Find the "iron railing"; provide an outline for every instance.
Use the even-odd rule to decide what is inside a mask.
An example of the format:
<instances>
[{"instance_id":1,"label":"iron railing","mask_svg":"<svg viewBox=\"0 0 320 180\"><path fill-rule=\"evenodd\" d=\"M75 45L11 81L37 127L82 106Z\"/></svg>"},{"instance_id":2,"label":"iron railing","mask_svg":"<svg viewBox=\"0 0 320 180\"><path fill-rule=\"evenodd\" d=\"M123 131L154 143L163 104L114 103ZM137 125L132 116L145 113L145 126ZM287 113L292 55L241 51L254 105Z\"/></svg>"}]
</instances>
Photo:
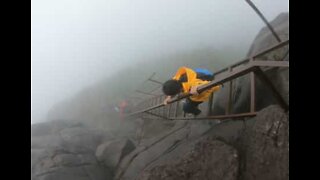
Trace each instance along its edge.
<instances>
[{"instance_id":1,"label":"iron railing","mask_svg":"<svg viewBox=\"0 0 320 180\"><path fill-rule=\"evenodd\" d=\"M200 93L215 86L226 83L229 83L228 102L226 108L225 115L220 115L212 116L211 112L213 103L213 96L210 97L208 104L208 110L205 117L192 118L180 117L178 112L180 107L179 102L188 97L192 95L190 94L182 95L173 99L169 101L167 105L164 105L163 102L165 95L161 95L155 96L139 103L134 110L135 111L127 115L130 116L137 115L142 113L146 113L155 116L165 119L170 120L208 119L219 119L236 118L252 116L256 115L255 107L256 103L255 96L256 91L255 78L258 77L265 84L269 87L279 104L283 109L288 110L289 105L286 102L273 84L269 79L261 68L264 67L269 67L273 68L278 67L282 67L289 68L289 61L260 60L258 57L271 52L288 45L290 40L286 40L277 44L258 53L253 56L240 61L225 68L219 71L215 75L215 79L209 83L201 86L198 88L198 92ZM232 86L233 80L250 73L250 112L237 114L231 114L232 105Z\"/></svg>"}]
</instances>

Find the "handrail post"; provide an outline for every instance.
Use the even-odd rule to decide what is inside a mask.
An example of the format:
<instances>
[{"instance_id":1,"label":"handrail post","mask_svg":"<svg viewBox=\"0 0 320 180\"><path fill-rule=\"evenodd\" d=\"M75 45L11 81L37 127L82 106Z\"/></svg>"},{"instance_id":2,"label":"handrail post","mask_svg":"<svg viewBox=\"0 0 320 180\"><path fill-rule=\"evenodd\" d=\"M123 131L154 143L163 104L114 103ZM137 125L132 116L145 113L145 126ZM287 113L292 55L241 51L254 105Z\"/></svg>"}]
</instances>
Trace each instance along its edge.
<instances>
[{"instance_id":1,"label":"handrail post","mask_svg":"<svg viewBox=\"0 0 320 180\"><path fill-rule=\"evenodd\" d=\"M179 105L180 101L177 101L176 104L175 108L174 117L176 118L178 114Z\"/></svg>"},{"instance_id":2,"label":"handrail post","mask_svg":"<svg viewBox=\"0 0 320 180\"><path fill-rule=\"evenodd\" d=\"M210 116L212 112L213 99L214 95L212 92L209 98L208 107L207 116Z\"/></svg>"},{"instance_id":3,"label":"handrail post","mask_svg":"<svg viewBox=\"0 0 320 180\"><path fill-rule=\"evenodd\" d=\"M164 106L162 106L162 112L161 113L164 118L166 115L166 110L168 105ZM165 95L161 95L160 98L161 96L161 102L160 103L164 101L165 97Z\"/></svg>"},{"instance_id":4,"label":"handrail post","mask_svg":"<svg viewBox=\"0 0 320 180\"><path fill-rule=\"evenodd\" d=\"M251 113L255 112L255 74L254 72L250 72L250 111ZM250 62L254 61L253 57L251 60L250 58Z\"/></svg>"},{"instance_id":5,"label":"handrail post","mask_svg":"<svg viewBox=\"0 0 320 180\"><path fill-rule=\"evenodd\" d=\"M152 97L149 101L148 105L149 103L149 106L153 106L154 102L154 97ZM150 113L152 111L151 109Z\"/></svg>"},{"instance_id":6,"label":"handrail post","mask_svg":"<svg viewBox=\"0 0 320 180\"><path fill-rule=\"evenodd\" d=\"M236 63L236 65L231 66L227 69L232 70L232 72L227 72L223 73L221 77L220 76L216 79L207 84L200 86L198 90L200 93L212 87L225 83L230 82L228 103L226 103L227 108L225 113L229 115L232 110L233 102L232 94L233 96L233 92L232 84L235 79L246 74L250 74L251 83L250 88L252 92L250 95L251 100L250 101L251 105L250 106L250 111L255 111L256 100L255 96L256 92L255 93L256 88L255 86L256 82L255 79L257 76L263 80L271 89L275 95L281 106L287 110L289 106L287 103L277 91L273 84L269 79L259 67L265 67L263 66L274 67L289 67L288 62L284 62L272 61L271 62L265 61L258 61L254 60L251 64L250 62L243 66L238 67L241 63ZM261 51L253 56L252 56L244 61L242 61L242 64L249 61L253 58L260 56L265 53L273 51L288 44L290 40L285 40L285 41ZM157 112L161 115L161 108L166 105L161 102L154 106L143 109L139 108L140 109L136 112L131 113L127 115L130 116L137 114L143 113L147 111L155 110ZM177 102L174 115L178 117L178 111L179 101L183 99L187 98L192 95L190 93L182 95L169 101L168 104ZM157 99L161 101L161 97L158 95L156 95ZM143 106L143 102L139 103L137 107ZM254 75L250 72L254 71ZM237 65L237 68L232 68L236 66Z\"/></svg>"},{"instance_id":7,"label":"handrail post","mask_svg":"<svg viewBox=\"0 0 320 180\"><path fill-rule=\"evenodd\" d=\"M157 97L157 104L161 103L161 95ZM155 114L156 114L160 115L161 113L161 109L159 108L157 108L157 110Z\"/></svg>"},{"instance_id":8,"label":"handrail post","mask_svg":"<svg viewBox=\"0 0 320 180\"><path fill-rule=\"evenodd\" d=\"M170 119L171 111L172 104L169 104L168 110L167 113L167 118Z\"/></svg>"},{"instance_id":9,"label":"handrail post","mask_svg":"<svg viewBox=\"0 0 320 180\"><path fill-rule=\"evenodd\" d=\"M229 83L229 87L228 100L225 114L228 115L230 114L232 107L232 97L233 91L232 93L233 80L230 80ZM231 65L228 69L228 70L231 74L232 71L232 69Z\"/></svg>"}]
</instances>

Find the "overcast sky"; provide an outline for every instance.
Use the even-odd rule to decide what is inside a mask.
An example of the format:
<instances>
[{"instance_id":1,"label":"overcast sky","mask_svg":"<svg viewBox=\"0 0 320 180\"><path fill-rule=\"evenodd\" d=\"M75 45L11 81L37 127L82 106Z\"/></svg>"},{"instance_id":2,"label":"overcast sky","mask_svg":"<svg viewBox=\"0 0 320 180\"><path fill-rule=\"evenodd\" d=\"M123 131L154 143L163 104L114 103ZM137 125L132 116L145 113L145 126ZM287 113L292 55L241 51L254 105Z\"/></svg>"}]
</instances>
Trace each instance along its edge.
<instances>
[{"instance_id":1,"label":"overcast sky","mask_svg":"<svg viewBox=\"0 0 320 180\"><path fill-rule=\"evenodd\" d=\"M73 95L84 87L99 81L124 67L149 57L155 57L159 54L181 51L202 47L241 46L249 47L255 36L264 24L244 0L32 0L32 122L43 121L46 114L50 107L55 103ZM288 0L252 0L265 15L268 20L272 20L281 12L288 12Z\"/></svg>"}]
</instances>

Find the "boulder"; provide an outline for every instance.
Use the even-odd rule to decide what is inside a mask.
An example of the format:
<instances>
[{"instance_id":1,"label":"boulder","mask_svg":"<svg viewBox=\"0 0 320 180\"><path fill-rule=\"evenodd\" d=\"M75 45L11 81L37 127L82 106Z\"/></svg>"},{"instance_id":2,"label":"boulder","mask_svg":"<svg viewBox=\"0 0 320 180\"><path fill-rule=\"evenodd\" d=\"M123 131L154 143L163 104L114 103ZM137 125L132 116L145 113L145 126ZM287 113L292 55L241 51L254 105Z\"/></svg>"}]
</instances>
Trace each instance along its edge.
<instances>
[{"instance_id":1,"label":"boulder","mask_svg":"<svg viewBox=\"0 0 320 180\"><path fill-rule=\"evenodd\" d=\"M232 102L233 104L232 113L242 113L250 111L250 78L249 74L248 74L233 80L233 85L232 87L233 91ZM266 75L272 82L285 101L289 104L289 68L272 68L270 69L262 68ZM256 37L249 50L246 57L250 57L267 48L277 44L278 42L268 28L264 26L261 30ZM277 104L277 102L269 88L256 76L256 110L258 111L265 107L273 104ZM280 13L274 20L270 22L281 39L283 41L289 39L289 25L288 21L289 15L288 13ZM215 94L215 98L212 112L215 114L224 114L227 103L229 87L229 83L226 83L224 88L218 93ZM282 60L289 61L289 55L285 56L288 50L288 46L277 50L259 57L258 56L259 60L273 60L277 61Z\"/></svg>"},{"instance_id":2,"label":"boulder","mask_svg":"<svg viewBox=\"0 0 320 180\"><path fill-rule=\"evenodd\" d=\"M96 150L95 157L96 155L97 160L110 169L115 169L122 158L128 154L135 149L135 146L131 140L125 139L127 140L119 140L111 141L100 144Z\"/></svg>"},{"instance_id":3,"label":"boulder","mask_svg":"<svg viewBox=\"0 0 320 180\"><path fill-rule=\"evenodd\" d=\"M132 152L123 158L123 159L119 165L115 174L115 179L134 179L144 168L157 159L168 152L173 148L174 149L180 142L185 140L188 136L189 130L185 124L180 126L173 128L173 130L164 133L156 137L142 141L138 147Z\"/></svg>"},{"instance_id":4,"label":"boulder","mask_svg":"<svg viewBox=\"0 0 320 180\"><path fill-rule=\"evenodd\" d=\"M245 169L243 175L244 179L249 180L259 179L260 180L267 180L271 179L276 180L280 180L289 179L289 127L288 114L284 113L282 109L278 106L270 106L264 109L257 115L255 124L251 130L247 133L246 138L246 144L244 156Z\"/></svg>"},{"instance_id":5,"label":"boulder","mask_svg":"<svg viewBox=\"0 0 320 180\"><path fill-rule=\"evenodd\" d=\"M232 145L238 152L240 160L239 163L239 178L247 180L260 179L264 180L271 179L281 180L288 179L289 153L289 141L288 134L289 136L288 115L279 105L271 105L258 112L256 117L238 120L226 120L210 129L206 134L207 136L214 137Z\"/></svg>"},{"instance_id":6,"label":"boulder","mask_svg":"<svg viewBox=\"0 0 320 180\"><path fill-rule=\"evenodd\" d=\"M65 143L69 145L86 147L94 152L99 144L105 140L109 140L113 138L111 137L105 137L102 132L100 132L94 129L78 127L73 127L71 128L66 128L60 131L60 133L59 133L61 137L65 142Z\"/></svg>"},{"instance_id":7,"label":"boulder","mask_svg":"<svg viewBox=\"0 0 320 180\"><path fill-rule=\"evenodd\" d=\"M95 148L102 142L111 138L103 132L69 122L59 121L55 122L47 122L32 125L31 154L31 172L32 180L89 180L93 179L100 180L112 179L109 169L101 166L95 157Z\"/></svg>"},{"instance_id":8,"label":"boulder","mask_svg":"<svg viewBox=\"0 0 320 180\"><path fill-rule=\"evenodd\" d=\"M79 122L66 121L60 120L54 120L56 121L39 122L41 123L32 124L31 129L31 136L33 137L40 136L44 136L52 134L56 134L63 129L67 128L76 127L83 127L83 124Z\"/></svg>"},{"instance_id":9,"label":"boulder","mask_svg":"<svg viewBox=\"0 0 320 180\"><path fill-rule=\"evenodd\" d=\"M191 149L188 152L173 160L154 166L153 167L143 171L138 179L143 180L160 180L164 179L169 180L208 180L215 179L232 180L236 180L238 176L238 155L237 150L223 142L212 138L205 138L199 142Z\"/></svg>"},{"instance_id":10,"label":"boulder","mask_svg":"<svg viewBox=\"0 0 320 180\"><path fill-rule=\"evenodd\" d=\"M124 180L134 179L138 178L139 174L149 167L156 163L160 162L164 159L168 158L169 159L175 158L182 154L187 150L190 146L189 142L199 138L211 128L211 125L207 122L200 121L191 123L189 122L184 122L176 123L174 127L169 131L161 134L153 138L143 139L137 148L131 153L122 160L116 172L115 179L119 179Z\"/></svg>"},{"instance_id":11,"label":"boulder","mask_svg":"<svg viewBox=\"0 0 320 180\"><path fill-rule=\"evenodd\" d=\"M42 150L41 152L33 152L32 161L32 180L49 180L53 179L66 180L79 180L77 179L85 180L89 180L94 179L101 180L112 179L111 175L109 170L99 165L99 164L95 158L94 154L90 153L73 153L66 150L51 149L51 151Z\"/></svg>"}]
</instances>

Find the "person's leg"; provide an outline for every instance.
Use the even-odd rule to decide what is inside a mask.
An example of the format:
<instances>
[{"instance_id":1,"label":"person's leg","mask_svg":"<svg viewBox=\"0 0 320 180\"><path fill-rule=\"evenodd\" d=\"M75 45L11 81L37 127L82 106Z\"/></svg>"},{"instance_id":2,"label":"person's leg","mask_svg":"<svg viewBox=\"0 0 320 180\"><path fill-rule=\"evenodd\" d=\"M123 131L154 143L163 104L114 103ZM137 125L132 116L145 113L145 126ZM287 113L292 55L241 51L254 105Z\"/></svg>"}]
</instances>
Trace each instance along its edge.
<instances>
[{"instance_id":1,"label":"person's leg","mask_svg":"<svg viewBox=\"0 0 320 180\"><path fill-rule=\"evenodd\" d=\"M195 115L198 115L202 112L200 111L202 110L198 109L198 105L202 103L203 102L195 102L193 101L188 98L187 98L185 103L183 105L183 109L185 113L191 113Z\"/></svg>"}]
</instances>

